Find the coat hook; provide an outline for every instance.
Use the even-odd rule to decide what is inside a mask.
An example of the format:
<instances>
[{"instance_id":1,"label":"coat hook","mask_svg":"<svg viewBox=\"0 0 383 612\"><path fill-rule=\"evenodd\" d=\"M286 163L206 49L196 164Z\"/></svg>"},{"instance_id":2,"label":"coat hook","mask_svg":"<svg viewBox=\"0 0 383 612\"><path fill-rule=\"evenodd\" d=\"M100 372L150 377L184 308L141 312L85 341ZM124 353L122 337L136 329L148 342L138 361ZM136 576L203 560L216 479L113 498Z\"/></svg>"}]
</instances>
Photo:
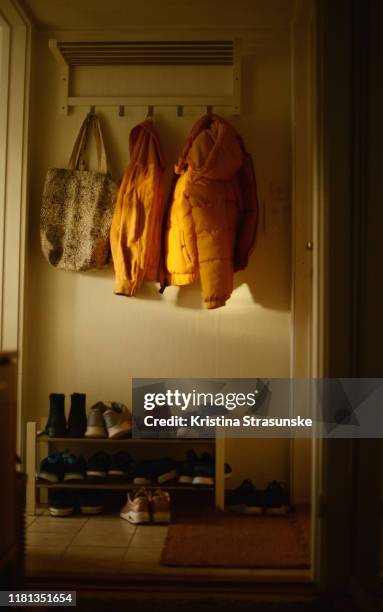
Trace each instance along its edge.
<instances>
[{"instance_id":1,"label":"coat hook","mask_svg":"<svg viewBox=\"0 0 383 612\"><path fill-rule=\"evenodd\" d=\"M119 116L122 117L125 115L125 109L123 105L120 105L119 108Z\"/></svg>"},{"instance_id":2,"label":"coat hook","mask_svg":"<svg viewBox=\"0 0 383 612\"><path fill-rule=\"evenodd\" d=\"M95 106L91 105L93 106L90 106L90 112L91 114L95 114Z\"/></svg>"},{"instance_id":3,"label":"coat hook","mask_svg":"<svg viewBox=\"0 0 383 612\"><path fill-rule=\"evenodd\" d=\"M182 117L183 115L183 107L182 105L178 105L177 108L177 116Z\"/></svg>"},{"instance_id":4,"label":"coat hook","mask_svg":"<svg viewBox=\"0 0 383 612\"><path fill-rule=\"evenodd\" d=\"M147 114L147 118L152 119L154 110L154 107L151 105L148 106Z\"/></svg>"},{"instance_id":5,"label":"coat hook","mask_svg":"<svg viewBox=\"0 0 383 612\"><path fill-rule=\"evenodd\" d=\"M207 105L206 109L207 111L208 116L210 114L212 114L213 110L213 106L211 105Z\"/></svg>"}]
</instances>

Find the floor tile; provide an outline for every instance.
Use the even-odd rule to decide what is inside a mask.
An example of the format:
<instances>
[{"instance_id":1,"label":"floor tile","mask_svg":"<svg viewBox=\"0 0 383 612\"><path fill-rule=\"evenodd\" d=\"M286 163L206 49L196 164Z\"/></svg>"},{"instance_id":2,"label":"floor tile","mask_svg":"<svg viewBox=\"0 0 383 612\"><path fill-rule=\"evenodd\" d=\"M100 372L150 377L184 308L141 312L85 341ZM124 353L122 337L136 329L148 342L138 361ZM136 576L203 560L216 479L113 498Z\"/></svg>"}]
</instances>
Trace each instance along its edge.
<instances>
[{"instance_id":1,"label":"floor tile","mask_svg":"<svg viewBox=\"0 0 383 612\"><path fill-rule=\"evenodd\" d=\"M106 521L115 520L120 521L122 520L118 512L103 512L103 513L96 515L89 515L88 517L90 521L95 522Z\"/></svg>"},{"instance_id":2,"label":"floor tile","mask_svg":"<svg viewBox=\"0 0 383 612\"><path fill-rule=\"evenodd\" d=\"M60 560L64 550L53 547L28 546L26 550L26 556L25 563L27 575L49 575L58 569L60 565Z\"/></svg>"},{"instance_id":3,"label":"floor tile","mask_svg":"<svg viewBox=\"0 0 383 612\"><path fill-rule=\"evenodd\" d=\"M65 548L70 544L74 536L74 533L60 533L55 531L42 533L40 532L33 532L28 529L26 539L27 546L39 547L42 549L52 547L62 551Z\"/></svg>"},{"instance_id":4,"label":"floor tile","mask_svg":"<svg viewBox=\"0 0 383 612\"><path fill-rule=\"evenodd\" d=\"M163 545L165 541L167 535L168 527L160 527L154 526L152 527L138 526L130 544L130 545L134 547L140 547L149 548L155 546Z\"/></svg>"},{"instance_id":5,"label":"floor tile","mask_svg":"<svg viewBox=\"0 0 383 612\"><path fill-rule=\"evenodd\" d=\"M96 546L119 547L126 548L130 543L136 529L134 526L122 520L117 521L113 519L109 521L90 520L83 526L73 540L72 544L80 546Z\"/></svg>"},{"instance_id":6,"label":"floor tile","mask_svg":"<svg viewBox=\"0 0 383 612\"><path fill-rule=\"evenodd\" d=\"M132 529L136 530L136 525L133 525L127 521L123 519L118 516L107 516L109 515L104 516L100 515L101 516L93 516L88 518L89 525L91 525L96 528L100 527L102 528L108 525L116 526L118 525L122 526L126 526Z\"/></svg>"},{"instance_id":7,"label":"floor tile","mask_svg":"<svg viewBox=\"0 0 383 612\"><path fill-rule=\"evenodd\" d=\"M91 546L73 546L69 546L60 560L61 570L65 573L87 574L106 573L106 574L118 571L124 556L126 553L126 549L121 547Z\"/></svg>"},{"instance_id":8,"label":"floor tile","mask_svg":"<svg viewBox=\"0 0 383 612\"><path fill-rule=\"evenodd\" d=\"M62 517L38 516L28 528L28 532L54 533L61 534L68 534L72 533L74 535L84 526L88 519L84 517Z\"/></svg>"},{"instance_id":9,"label":"floor tile","mask_svg":"<svg viewBox=\"0 0 383 612\"><path fill-rule=\"evenodd\" d=\"M162 546L160 547L145 548L139 547L134 547L130 546L127 552L124 557L124 563L147 563L151 564L159 562L162 550Z\"/></svg>"}]
</instances>

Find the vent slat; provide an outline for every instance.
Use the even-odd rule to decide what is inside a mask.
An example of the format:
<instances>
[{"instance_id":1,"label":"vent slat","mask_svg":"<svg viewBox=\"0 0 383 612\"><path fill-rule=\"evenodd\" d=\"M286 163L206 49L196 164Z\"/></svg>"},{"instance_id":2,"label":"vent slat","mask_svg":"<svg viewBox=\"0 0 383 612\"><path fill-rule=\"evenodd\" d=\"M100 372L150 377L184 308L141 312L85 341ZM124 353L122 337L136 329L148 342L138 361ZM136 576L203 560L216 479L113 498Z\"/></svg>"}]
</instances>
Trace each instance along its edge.
<instances>
[{"instance_id":1,"label":"vent slat","mask_svg":"<svg viewBox=\"0 0 383 612\"><path fill-rule=\"evenodd\" d=\"M227 41L116 41L111 42L57 42L57 46L68 65L98 65L104 63L108 65L143 65L147 64L160 65L233 65L233 41Z\"/></svg>"},{"instance_id":2,"label":"vent slat","mask_svg":"<svg viewBox=\"0 0 383 612\"><path fill-rule=\"evenodd\" d=\"M71 63L71 67L80 66L97 66L101 65L108 66L118 66L116 65L127 66L129 65L134 66L157 66L162 65L167 66L171 65L196 66L204 65L209 66L231 66L231 62L225 61L216 62L212 63L211 61L199 61L175 60L171 62L158 60L158 61L151 60L149 61L128 61L130 60L120 61L116 60L112 62L108 62L103 60L95 60L91 62L87 62L75 61Z\"/></svg>"}]
</instances>

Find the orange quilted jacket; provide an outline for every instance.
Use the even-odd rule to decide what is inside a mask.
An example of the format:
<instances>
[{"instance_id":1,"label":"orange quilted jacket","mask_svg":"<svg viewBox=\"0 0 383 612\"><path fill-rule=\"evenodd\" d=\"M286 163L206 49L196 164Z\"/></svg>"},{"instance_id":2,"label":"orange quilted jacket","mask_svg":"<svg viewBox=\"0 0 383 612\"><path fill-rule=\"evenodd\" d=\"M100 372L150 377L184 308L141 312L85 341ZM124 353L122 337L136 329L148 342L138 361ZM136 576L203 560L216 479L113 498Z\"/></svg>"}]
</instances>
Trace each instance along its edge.
<instances>
[{"instance_id":1,"label":"orange quilted jacket","mask_svg":"<svg viewBox=\"0 0 383 612\"><path fill-rule=\"evenodd\" d=\"M145 278L154 281L159 280L159 270L161 246L162 221L164 209L164 188L163 181L165 165L164 159L157 135L151 122L147 120L133 128L130 134L130 161L120 186L110 232L110 239L115 275L115 293L130 296L134 294Z\"/></svg>"},{"instance_id":2,"label":"orange quilted jacket","mask_svg":"<svg viewBox=\"0 0 383 612\"><path fill-rule=\"evenodd\" d=\"M172 202L168 215L165 242L165 285L188 285L200 277L205 304L210 309L224 306L233 289L233 272L245 268L255 241L258 213L255 177L251 158L233 127L218 115L206 115L195 124L185 145L175 171L180 175L176 183Z\"/></svg>"}]
</instances>

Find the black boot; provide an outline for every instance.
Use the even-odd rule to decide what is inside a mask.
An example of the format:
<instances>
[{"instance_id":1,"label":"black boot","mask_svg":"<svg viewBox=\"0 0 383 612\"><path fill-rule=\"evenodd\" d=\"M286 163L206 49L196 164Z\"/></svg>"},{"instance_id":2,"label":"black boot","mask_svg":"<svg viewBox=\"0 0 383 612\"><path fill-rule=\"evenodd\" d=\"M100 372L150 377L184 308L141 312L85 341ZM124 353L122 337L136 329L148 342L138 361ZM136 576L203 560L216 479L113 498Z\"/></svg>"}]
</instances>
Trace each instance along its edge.
<instances>
[{"instance_id":1,"label":"black boot","mask_svg":"<svg viewBox=\"0 0 383 612\"><path fill-rule=\"evenodd\" d=\"M68 428L67 433L69 437L74 437L76 438L84 436L86 430L87 424L86 412L85 408L86 402L86 395L79 393L73 393L71 396L71 407L69 416L68 421Z\"/></svg>"},{"instance_id":2,"label":"black boot","mask_svg":"<svg viewBox=\"0 0 383 612\"><path fill-rule=\"evenodd\" d=\"M44 433L51 437L64 437L66 434L65 403L65 395L60 393L51 393L49 396L50 406L50 410L47 424Z\"/></svg>"}]
</instances>

